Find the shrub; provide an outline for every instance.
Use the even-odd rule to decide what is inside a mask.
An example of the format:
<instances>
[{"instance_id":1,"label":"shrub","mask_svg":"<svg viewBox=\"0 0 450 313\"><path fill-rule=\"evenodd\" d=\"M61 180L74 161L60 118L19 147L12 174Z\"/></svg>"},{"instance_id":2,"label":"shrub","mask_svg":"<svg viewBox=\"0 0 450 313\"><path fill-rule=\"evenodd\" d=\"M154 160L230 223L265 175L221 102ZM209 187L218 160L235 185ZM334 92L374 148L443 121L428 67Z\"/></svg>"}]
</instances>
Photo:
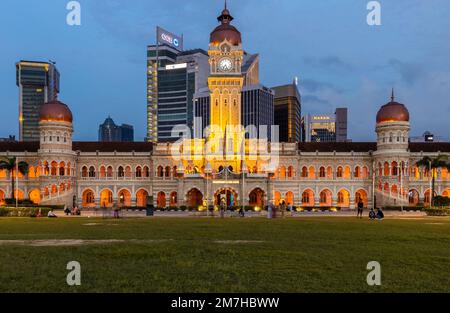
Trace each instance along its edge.
<instances>
[{"instance_id":1,"label":"shrub","mask_svg":"<svg viewBox=\"0 0 450 313\"><path fill-rule=\"evenodd\" d=\"M11 208L7 207L4 207L0 208L0 217L36 217L40 209L41 211L41 215L45 217L46 217L51 208L47 207L39 208L27 207Z\"/></svg>"},{"instance_id":2,"label":"shrub","mask_svg":"<svg viewBox=\"0 0 450 313\"><path fill-rule=\"evenodd\" d=\"M426 208L425 211L428 216L450 216L450 208L442 208L434 207L432 208Z\"/></svg>"},{"instance_id":3,"label":"shrub","mask_svg":"<svg viewBox=\"0 0 450 313\"><path fill-rule=\"evenodd\" d=\"M441 196L438 196L434 198L434 206L439 207L446 207L450 206L450 198Z\"/></svg>"}]
</instances>

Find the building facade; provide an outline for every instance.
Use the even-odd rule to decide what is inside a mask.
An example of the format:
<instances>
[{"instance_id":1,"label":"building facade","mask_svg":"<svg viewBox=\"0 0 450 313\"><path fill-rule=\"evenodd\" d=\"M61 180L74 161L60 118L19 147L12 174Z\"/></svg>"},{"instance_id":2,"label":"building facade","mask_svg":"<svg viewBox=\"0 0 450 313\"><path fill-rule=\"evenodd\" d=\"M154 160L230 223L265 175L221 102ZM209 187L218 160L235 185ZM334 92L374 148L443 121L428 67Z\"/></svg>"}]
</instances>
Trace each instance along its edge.
<instances>
[{"instance_id":1,"label":"building facade","mask_svg":"<svg viewBox=\"0 0 450 313\"><path fill-rule=\"evenodd\" d=\"M116 125L112 118L108 117L99 127L98 137L98 141L103 142L134 142L134 128L132 125L124 124L120 125Z\"/></svg>"},{"instance_id":2,"label":"building facade","mask_svg":"<svg viewBox=\"0 0 450 313\"><path fill-rule=\"evenodd\" d=\"M16 83L19 88L19 141L39 141L39 111L41 106L45 103L56 99L59 92L59 72L53 63L29 61L21 61L16 64Z\"/></svg>"},{"instance_id":3,"label":"building facade","mask_svg":"<svg viewBox=\"0 0 450 313\"><path fill-rule=\"evenodd\" d=\"M179 135L172 136L172 130L175 125L185 125L192 131L194 115L193 108L194 94L203 88L207 87L208 68L209 69L207 52L201 49L197 49L185 51L181 51L169 45L159 45L148 46L148 74L147 83L148 89L147 93L148 97L147 104L148 111L147 132L147 140L151 142L172 142L179 139Z\"/></svg>"},{"instance_id":4,"label":"building facade","mask_svg":"<svg viewBox=\"0 0 450 313\"><path fill-rule=\"evenodd\" d=\"M272 88L275 94L274 105L274 123L279 126L280 138L280 142L300 142L302 134L301 129L301 97L296 84L295 81L291 84L274 87Z\"/></svg>"},{"instance_id":5,"label":"building facade","mask_svg":"<svg viewBox=\"0 0 450 313\"><path fill-rule=\"evenodd\" d=\"M316 115L310 115L312 114L305 115L302 121L302 127L304 131L303 140L305 142L344 142L348 141L347 134L347 108L337 108L334 114L328 115L324 114Z\"/></svg>"},{"instance_id":6,"label":"building facade","mask_svg":"<svg viewBox=\"0 0 450 313\"><path fill-rule=\"evenodd\" d=\"M24 177L19 175L15 191L11 190L10 178L16 174L0 171L0 203L14 192L21 199L26 198L41 204L54 204L77 205L83 208L143 207L149 202L158 207L198 207L206 205L218 205L224 202L230 206L244 205L261 208L270 203L277 205L282 201L300 207L353 209L360 198L369 207L391 205L415 206L420 203L429 204L431 196L431 172L426 168L417 167L416 162L426 156L435 157L441 154L450 154L450 143L409 143L410 119L407 107L393 99L379 109L377 116L373 117L377 142L303 142L281 143L249 140L233 141L238 133L227 132L227 126L240 126L242 122L241 99L245 81L241 66L243 57L241 34L231 25L232 17L226 8L219 18L220 25L211 33L209 51L210 74L208 80L211 93L209 102L212 122L218 125L218 132L212 136L173 143L129 142L118 143L96 142L73 142L72 114L68 106L59 101L48 102L39 109L39 142L0 142L0 157L15 157L30 164L29 173ZM445 167L435 172L435 194L450 197L450 174Z\"/></svg>"}]
</instances>

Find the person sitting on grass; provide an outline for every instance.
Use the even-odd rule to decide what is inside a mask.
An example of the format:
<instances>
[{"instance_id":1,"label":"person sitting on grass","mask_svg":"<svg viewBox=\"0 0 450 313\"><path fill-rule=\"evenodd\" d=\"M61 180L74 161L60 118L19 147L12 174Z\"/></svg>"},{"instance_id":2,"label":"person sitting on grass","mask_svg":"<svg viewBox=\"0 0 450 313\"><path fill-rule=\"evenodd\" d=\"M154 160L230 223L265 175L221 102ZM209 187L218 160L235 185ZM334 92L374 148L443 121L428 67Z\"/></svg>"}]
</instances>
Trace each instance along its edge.
<instances>
[{"instance_id":1,"label":"person sitting on grass","mask_svg":"<svg viewBox=\"0 0 450 313\"><path fill-rule=\"evenodd\" d=\"M376 214L373 208L371 208L369 214L370 221L371 220L375 220L377 216L376 215Z\"/></svg>"},{"instance_id":2,"label":"person sitting on grass","mask_svg":"<svg viewBox=\"0 0 450 313\"><path fill-rule=\"evenodd\" d=\"M55 213L54 213L52 209L48 212L48 218L56 218L57 217Z\"/></svg>"},{"instance_id":3,"label":"person sitting on grass","mask_svg":"<svg viewBox=\"0 0 450 313\"><path fill-rule=\"evenodd\" d=\"M384 218L384 214L381 208L378 208L377 211L377 216L378 220L383 220Z\"/></svg>"}]
</instances>

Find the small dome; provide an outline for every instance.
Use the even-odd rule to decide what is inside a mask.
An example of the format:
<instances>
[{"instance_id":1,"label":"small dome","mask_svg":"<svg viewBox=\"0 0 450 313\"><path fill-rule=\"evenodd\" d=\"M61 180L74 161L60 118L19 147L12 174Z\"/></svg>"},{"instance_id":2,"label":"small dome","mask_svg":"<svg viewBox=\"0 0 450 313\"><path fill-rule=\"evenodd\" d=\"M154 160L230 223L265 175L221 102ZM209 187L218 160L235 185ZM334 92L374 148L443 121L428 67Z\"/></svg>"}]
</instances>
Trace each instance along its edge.
<instances>
[{"instance_id":1,"label":"small dome","mask_svg":"<svg viewBox=\"0 0 450 313\"><path fill-rule=\"evenodd\" d=\"M390 122L409 122L410 119L409 112L405 105L394 101L394 94L392 94L391 101L381 107L377 114L377 118L376 119L377 123Z\"/></svg>"},{"instance_id":2,"label":"small dome","mask_svg":"<svg viewBox=\"0 0 450 313\"><path fill-rule=\"evenodd\" d=\"M52 121L65 122L72 123L73 119L72 113L67 105L57 100L55 100L44 104L41 106L39 114L40 118L40 121Z\"/></svg>"},{"instance_id":3,"label":"small dome","mask_svg":"<svg viewBox=\"0 0 450 313\"><path fill-rule=\"evenodd\" d=\"M230 24L233 18L226 7L222 12L222 14L218 17L218 21L222 24L214 29L210 36L210 43L218 45L225 40L228 40L231 44L236 46L242 43L241 34L235 27Z\"/></svg>"}]
</instances>

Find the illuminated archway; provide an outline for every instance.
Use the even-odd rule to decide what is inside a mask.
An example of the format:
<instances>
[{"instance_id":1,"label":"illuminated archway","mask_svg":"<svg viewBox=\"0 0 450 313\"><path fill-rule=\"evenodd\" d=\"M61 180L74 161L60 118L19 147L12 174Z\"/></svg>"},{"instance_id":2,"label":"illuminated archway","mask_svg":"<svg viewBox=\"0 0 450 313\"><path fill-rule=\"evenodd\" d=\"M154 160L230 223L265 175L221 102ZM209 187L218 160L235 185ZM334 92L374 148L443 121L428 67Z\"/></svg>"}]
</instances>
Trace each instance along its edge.
<instances>
[{"instance_id":1,"label":"illuminated archway","mask_svg":"<svg viewBox=\"0 0 450 313\"><path fill-rule=\"evenodd\" d=\"M294 205L294 193L290 191L286 193L285 199L286 205Z\"/></svg>"},{"instance_id":2,"label":"illuminated archway","mask_svg":"<svg viewBox=\"0 0 450 313\"><path fill-rule=\"evenodd\" d=\"M280 205L281 199L281 193L277 191L275 191L274 194L274 205L276 206Z\"/></svg>"},{"instance_id":3,"label":"illuminated archway","mask_svg":"<svg viewBox=\"0 0 450 313\"><path fill-rule=\"evenodd\" d=\"M169 202L169 206L173 207L177 206L178 202L178 197L177 192L171 192Z\"/></svg>"},{"instance_id":4,"label":"illuminated archway","mask_svg":"<svg viewBox=\"0 0 450 313\"><path fill-rule=\"evenodd\" d=\"M413 189L409 191L408 196L408 200L410 205L416 206L420 201L419 192L417 190Z\"/></svg>"},{"instance_id":5,"label":"illuminated archway","mask_svg":"<svg viewBox=\"0 0 450 313\"><path fill-rule=\"evenodd\" d=\"M203 205L203 194L196 188L192 188L187 194L187 205L190 207L197 207Z\"/></svg>"},{"instance_id":6,"label":"illuminated archway","mask_svg":"<svg viewBox=\"0 0 450 313\"><path fill-rule=\"evenodd\" d=\"M320 192L320 206L331 206L332 204L332 194L330 190L328 189L326 189Z\"/></svg>"},{"instance_id":7,"label":"illuminated archway","mask_svg":"<svg viewBox=\"0 0 450 313\"><path fill-rule=\"evenodd\" d=\"M20 189L15 189L14 192L14 198L19 200L23 200L24 198L24 192Z\"/></svg>"},{"instance_id":8,"label":"illuminated archway","mask_svg":"<svg viewBox=\"0 0 450 313\"><path fill-rule=\"evenodd\" d=\"M315 202L314 197L314 193L312 190L308 189L302 193L302 205L305 206L314 206Z\"/></svg>"},{"instance_id":9,"label":"illuminated archway","mask_svg":"<svg viewBox=\"0 0 450 313\"><path fill-rule=\"evenodd\" d=\"M166 197L165 193L161 191L157 195L157 207L160 208L165 208L166 206Z\"/></svg>"},{"instance_id":10,"label":"illuminated archway","mask_svg":"<svg viewBox=\"0 0 450 313\"><path fill-rule=\"evenodd\" d=\"M444 190L442 195L444 196L442 197L446 197L450 198L450 189L445 189L447 190Z\"/></svg>"},{"instance_id":11,"label":"illuminated archway","mask_svg":"<svg viewBox=\"0 0 450 313\"><path fill-rule=\"evenodd\" d=\"M124 189L119 191L118 196L119 206L122 207L131 207L131 193L126 189Z\"/></svg>"},{"instance_id":12,"label":"illuminated archway","mask_svg":"<svg viewBox=\"0 0 450 313\"><path fill-rule=\"evenodd\" d=\"M100 206L104 208L108 208L113 206L113 195L112 191L108 189L105 189L101 191L100 196Z\"/></svg>"},{"instance_id":13,"label":"illuminated archway","mask_svg":"<svg viewBox=\"0 0 450 313\"><path fill-rule=\"evenodd\" d=\"M337 197L337 203L339 207L344 207L346 208L350 206L350 193L345 189L343 189L339 191Z\"/></svg>"},{"instance_id":14,"label":"illuminated archway","mask_svg":"<svg viewBox=\"0 0 450 313\"><path fill-rule=\"evenodd\" d=\"M4 205L5 204L5 200L6 196L4 191L0 189L0 205Z\"/></svg>"},{"instance_id":15,"label":"illuminated archway","mask_svg":"<svg viewBox=\"0 0 450 313\"><path fill-rule=\"evenodd\" d=\"M30 201L31 201L35 204L40 204L41 198L40 191L38 189L34 189L29 193L29 197Z\"/></svg>"},{"instance_id":16,"label":"illuminated archway","mask_svg":"<svg viewBox=\"0 0 450 313\"><path fill-rule=\"evenodd\" d=\"M148 193L145 189L141 189L137 191L136 196L136 203L137 207L146 207L147 205Z\"/></svg>"},{"instance_id":17,"label":"illuminated archway","mask_svg":"<svg viewBox=\"0 0 450 313\"><path fill-rule=\"evenodd\" d=\"M252 206L256 206L260 208L263 208L264 204L264 194L265 194L263 190L259 188L256 188L251 191L249 195L249 205Z\"/></svg>"},{"instance_id":18,"label":"illuminated archway","mask_svg":"<svg viewBox=\"0 0 450 313\"><path fill-rule=\"evenodd\" d=\"M368 205L368 196L366 191L362 189L359 189L355 194L355 205L358 205L360 198L364 204L365 207L369 206Z\"/></svg>"},{"instance_id":19,"label":"illuminated archway","mask_svg":"<svg viewBox=\"0 0 450 313\"><path fill-rule=\"evenodd\" d=\"M82 206L85 207L94 207L95 205L95 198L94 193L92 190L88 189L84 191L82 195Z\"/></svg>"}]
</instances>

